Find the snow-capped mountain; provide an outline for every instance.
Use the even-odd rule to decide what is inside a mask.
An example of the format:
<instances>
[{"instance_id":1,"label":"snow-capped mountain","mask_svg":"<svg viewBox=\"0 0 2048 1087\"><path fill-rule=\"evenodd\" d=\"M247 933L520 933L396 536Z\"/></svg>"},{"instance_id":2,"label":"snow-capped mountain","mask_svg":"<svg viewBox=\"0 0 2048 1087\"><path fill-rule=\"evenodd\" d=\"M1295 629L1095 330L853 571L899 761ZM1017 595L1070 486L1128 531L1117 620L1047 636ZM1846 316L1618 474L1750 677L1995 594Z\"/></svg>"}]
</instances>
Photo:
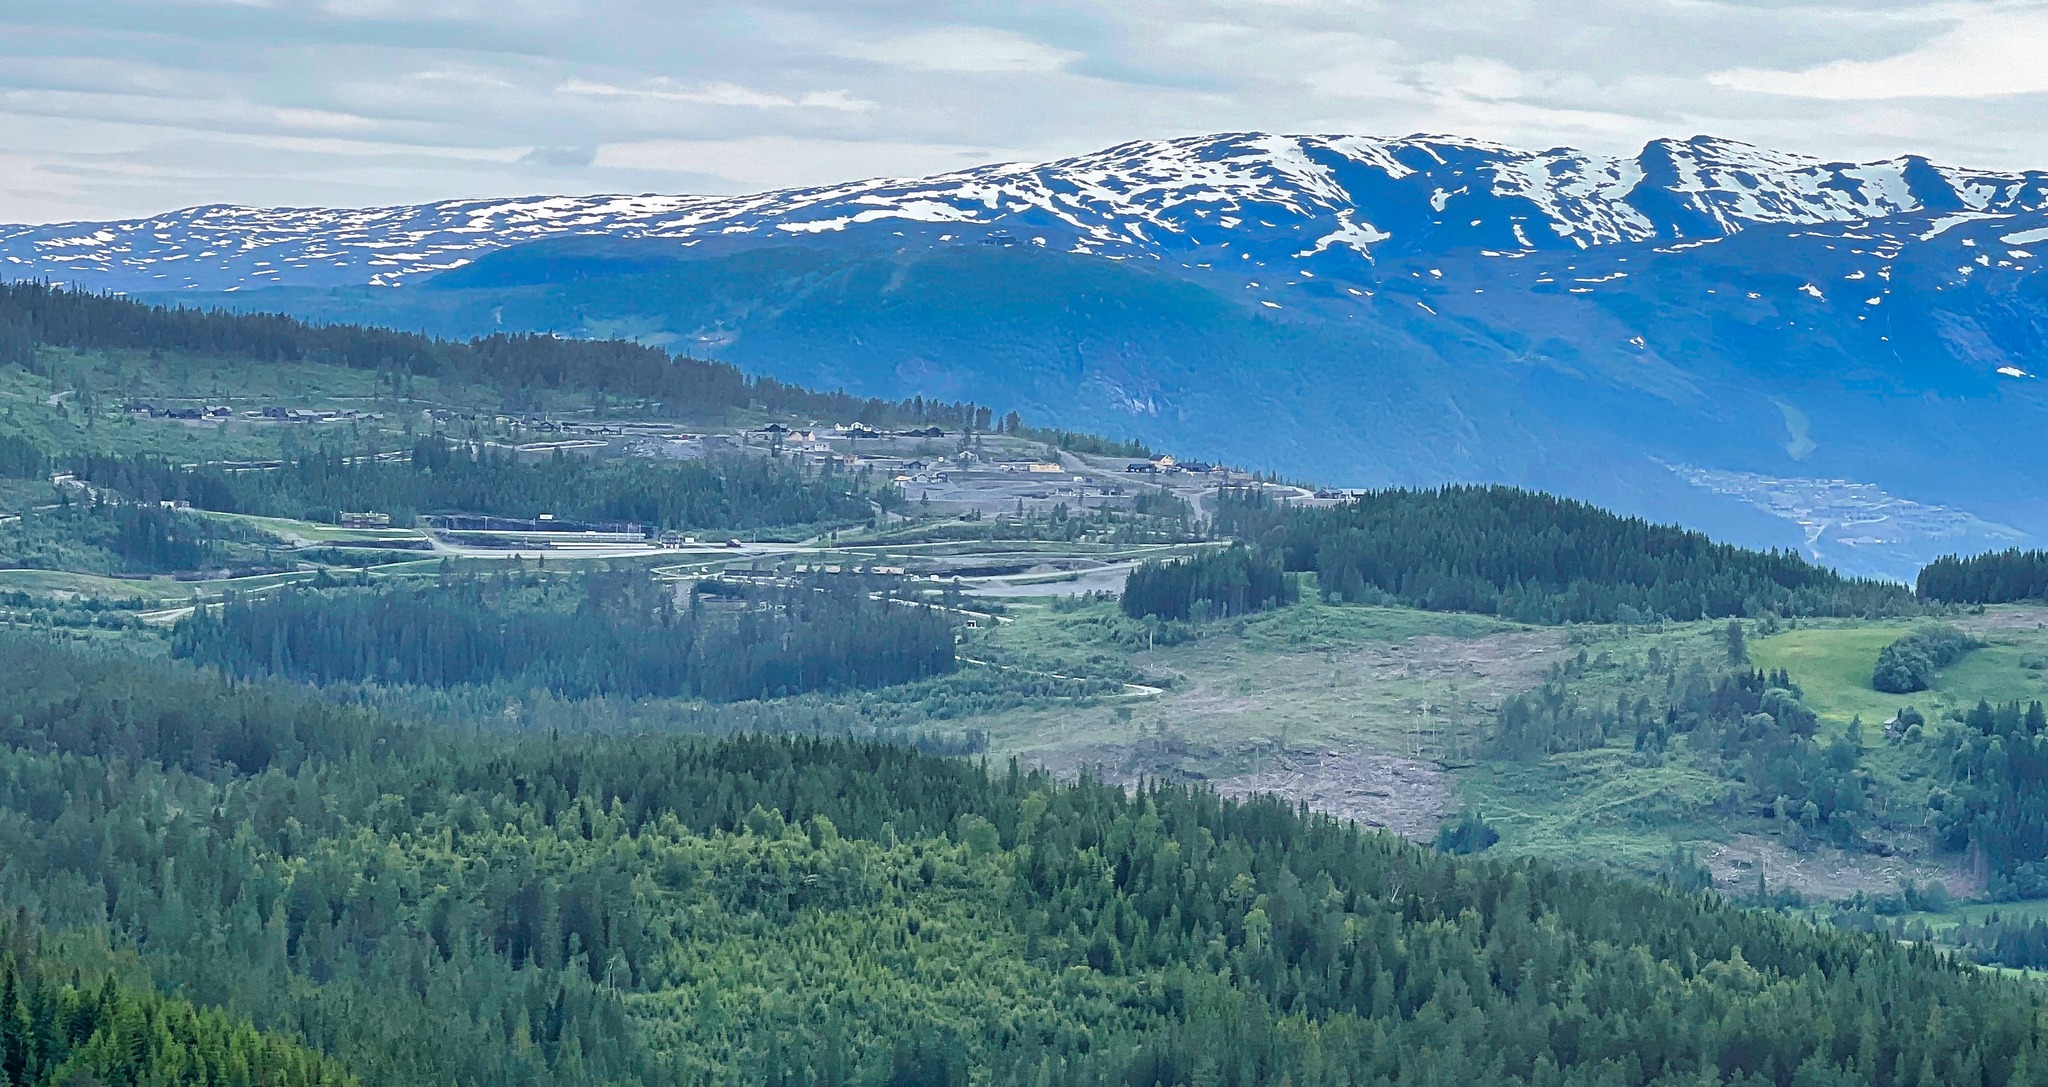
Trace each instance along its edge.
<instances>
[{"instance_id":1,"label":"snow-capped mountain","mask_svg":"<svg viewBox=\"0 0 2048 1087\"><path fill-rule=\"evenodd\" d=\"M1534 152L1463 139L1243 134L1133 143L1043 165L994 165L916 180L878 180L733 197L641 195L479 200L356 210L205 206L132 221L0 227L0 274L124 291L221 291L271 286L400 285L468 264L497 249L566 236L668 239L681 246L745 246L797 240L903 239L906 245L989 239L1105 256L1151 258L1214 269L1222 262L1302 263L1310 270L1404 256L1472 251L1494 256L1619 244L1718 239L1757 225L1847 224L1910 215L2004 216L2048 210L2048 173L2003 174L1955 169L1912 157L1867 164L1828 163L1723 140L1657 141L1630 159L1565 150Z\"/></svg>"},{"instance_id":2,"label":"snow-capped mountain","mask_svg":"<svg viewBox=\"0 0 2048 1087\"><path fill-rule=\"evenodd\" d=\"M1646 516L1684 521L1744 543L1794 546L1856 572L1906 576L1932 556L2048 538L2048 274L2048 172L1971 172L1912 157L1867 164L1830 163L1721 140L1655 141L1633 157L1523 150L1458 138L1243 135L1133 143L1043 165L997 165L915 180L877 180L753 195L542 197L357 210L204 207L131 222L0 227L0 278L39 278L150 298L402 326L459 337L506 329L632 338L718 356L778 378L869 395L974 398L1056 425L1144 439L1176 450L1350 486L1494 480L1550 489Z\"/></svg>"}]
</instances>

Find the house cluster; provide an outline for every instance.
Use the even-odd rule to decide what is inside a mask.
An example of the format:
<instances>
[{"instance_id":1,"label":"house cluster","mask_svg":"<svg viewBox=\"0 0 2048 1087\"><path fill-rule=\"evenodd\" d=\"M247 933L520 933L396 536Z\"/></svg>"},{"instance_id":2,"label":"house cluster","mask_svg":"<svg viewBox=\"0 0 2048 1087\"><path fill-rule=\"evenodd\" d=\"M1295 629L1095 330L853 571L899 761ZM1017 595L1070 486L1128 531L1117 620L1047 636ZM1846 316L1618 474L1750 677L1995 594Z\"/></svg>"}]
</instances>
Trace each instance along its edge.
<instances>
[{"instance_id":1,"label":"house cluster","mask_svg":"<svg viewBox=\"0 0 2048 1087\"><path fill-rule=\"evenodd\" d=\"M1024 460L999 462L994 466L1001 471L1044 475L1064 473L1066 470L1060 463Z\"/></svg>"},{"instance_id":2,"label":"house cluster","mask_svg":"<svg viewBox=\"0 0 2048 1087\"><path fill-rule=\"evenodd\" d=\"M580 454L585 455L598 453L609 448L609 442L588 438L572 438L563 440L523 443L513 447L515 454L522 463L533 463L560 455Z\"/></svg>"},{"instance_id":3,"label":"house cluster","mask_svg":"<svg viewBox=\"0 0 2048 1087\"><path fill-rule=\"evenodd\" d=\"M131 415L139 417L178 419L182 420L221 419L230 418L235 414L230 407L212 405L201 407L159 407L143 402L131 402L124 406L124 411Z\"/></svg>"},{"instance_id":4,"label":"house cluster","mask_svg":"<svg viewBox=\"0 0 2048 1087\"><path fill-rule=\"evenodd\" d=\"M1217 466L1209 463L1197 461L1178 461L1170 455L1161 454L1146 461L1138 461L1127 464L1124 471L1131 474L1206 474L1220 470Z\"/></svg>"},{"instance_id":5,"label":"house cluster","mask_svg":"<svg viewBox=\"0 0 2048 1087\"><path fill-rule=\"evenodd\" d=\"M275 422L308 423L343 421L381 421L385 415L377 412L361 412L353 409L335 410L316 410L270 406L238 412L226 405L163 407L137 401L124 405L124 410L132 416L181 420L225 420L237 418Z\"/></svg>"},{"instance_id":6,"label":"house cluster","mask_svg":"<svg viewBox=\"0 0 2048 1087\"><path fill-rule=\"evenodd\" d=\"M353 409L331 410L313 410L273 407L268 407L255 411L242 413L246 417L289 422L380 421L386 417L381 412L363 412Z\"/></svg>"},{"instance_id":7,"label":"house cluster","mask_svg":"<svg viewBox=\"0 0 2048 1087\"><path fill-rule=\"evenodd\" d=\"M768 440L781 442L786 448L799 448L835 440L844 441L870 440L888 438L921 439L943 439L947 433L943 428L935 426L897 431L885 431L863 423L856 422L829 426L789 427L780 423L771 423L752 431L753 435Z\"/></svg>"},{"instance_id":8,"label":"house cluster","mask_svg":"<svg viewBox=\"0 0 2048 1087\"><path fill-rule=\"evenodd\" d=\"M500 415L493 419L500 426L550 433L608 436L661 437L676 440L690 440L694 435L682 432L676 425L669 423L559 420L531 417L516 417Z\"/></svg>"}]
</instances>

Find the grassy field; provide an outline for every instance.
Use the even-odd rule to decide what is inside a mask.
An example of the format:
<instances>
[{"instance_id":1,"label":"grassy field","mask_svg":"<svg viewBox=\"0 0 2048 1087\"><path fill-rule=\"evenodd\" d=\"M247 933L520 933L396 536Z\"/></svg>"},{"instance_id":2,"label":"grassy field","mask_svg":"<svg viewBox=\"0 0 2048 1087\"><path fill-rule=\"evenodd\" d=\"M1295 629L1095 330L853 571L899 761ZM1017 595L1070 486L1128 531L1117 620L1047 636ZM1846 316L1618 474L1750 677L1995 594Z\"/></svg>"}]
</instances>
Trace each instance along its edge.
<instances>
[{"instance_id":1,"label":"grassy field","mask_svg":"<svg viewBox=\"0 0 2048 1087\"><path fill-rule=\"evenodd\" d=\"M291 540L306 543L415 541L428 539L425 533L409 528L352 528L294 519L196 510L196 515L242 524Z\"/></svg>"},{"instance_id":2,"label":"grassy field","mask_svg":"<svg viewBox=\"0 0 2048 1087\"><path fill-rule=\"evenodd\" d=\"M18 515L33 508L51 503L55 500L54 488L45 480L26 480L0 479L0 516Z\"/></svg>"},{"instance_id":3,"label":"grassy field","mask_svg":"<svg viewBox=\"0 0 2048 1087\"><path fill-rule=\"evenodd\" d=\"M1771 820L1724 806L1730 784L1679 737L1663 756L1638 754L1629 735L1598 749L1516 762L1489 757L1484 738L1502 701L1571 666L1570 690L1589 706L1664 690L1667 674L1685 675L1696 663L1714 674L1727 665L1725 623L1533 628L1480 616L1324 604L1311 597L1295 607L1206 625L1192 642L1148 648L1129 645L1109 602L1061 612L1038 604L1012 607L1015 622L985 635L991 642L1078 670L1096 661L1126 662L1169 690L1157 698L1051 710L1012 711L977 720L997 757L1016 755L1067 771L1088 765L1114 777L1194 776L1227 789L1257 786L1415 834L1461 809L1477 810L1502 834L1502 849L1658 875L1685 849L1729 887L1750 886L1758 872L1820 898L1895 888L1898 879L1943 880L1963 894L1971 888L1909 832L1889 843L1889 854L1796 849ZM1866 764L1903 811L1915 811L1936 779L1925 745L1887 744L1878 727L1896 705L1973 704L1979 691L2003 698L2039 682L2018 663L2040 633L2009 620L1983 636L1999 640L1942 677L1941 691L1896 700L1867 688L1877 651L1908 628L1906 623L1810 624L1749 643L1757 664L1790 669L1837 731L1859 712L1868 722ZM1426 816L1401 826L1404 806Z\"/></svg>"},{"instance_id":4,"label":"grassy field","mask_svg":"<svg viewBox=\"0 0 2048 1087\"><path fill-rule=\"evenodd\" d=\"M1872 672L1881 649L1913 628L1908 622L1810 621L1795 629L1750 641L1751 656L1760 668L1785 668L1804 691L1807 703L1827 721L1841 726L1859 715L1867 725L1881 724L1910 704L1931 717L1969 709L1981 698L1993 701L2048 699L2048 686L2041 671L2022 666L2028 659L2048 659L2048 632L2025 622L2037 609L2001 609L1996 621L1957 620L1988 643L1938 675L1932 690L1899 696L1876 691L1871 685Z\"/></svg>"},{"instance_id":5,"label":"grassy field","mask_svg":"<svg viewBox=\"0 0 2048 1087\"><path fill-rule=\"evenodd\" d=\"M2048 898L2010 902L1974 903L1961 905L1942 913L1920 913L1906 915L1907 919L1923 921L1937 928L1963 923L1981 924L1994 915L2007 922L2021 922L2048 921Z\"/></svg>"},{"instance_id":6,"label":"grassy field","mask_svg":"<svg viewBox=\"0 0 2048 1087\"><path fill-rule=\"evenodd\" d=\"M90 597L112 601L141 600L152 603L177 604L204 597L216 597L226 592L244 592L307 579L316 575L313 571L268 574L206 581L183 581L166 578L130 579L59 571L9 569L0 571L0 591L25 591L33 593Z\"/></svg>"},{"instance_id":7,"label":"grassy field","mask_svg":"<svg viewBox=\"0 0 2048 1087\"><path fill-rule=\"evenodd\" d=\"M1806 622L1797 629L1766 637L1750 639L1750 654L1757 666L1768 670L1785 669L1805 692L1808 705L1828 721L1845 724L1859 714L1866 723L1875 724L1891 718L1901 707L1916 703L1925 708L1930 701L1929 695L1888 695L1871 687L1872 671L1880 651L1912 628L1909 622L1862 624Z\"/></svg>"},{"instance_id":8,"label":"grassy field","mask_svg":"<svg viewBox=\"0 0 2048 1087\"><path fill-rule=\"evenodd\" d=\"M62 571L9 569L0 571L0 591L24 591L40 595L71 595L111 601L139 599L150 602L176 602L190 599L193 594L192 583L153 579L145 580L116 578Z\"/></svg>"}]
</instances>

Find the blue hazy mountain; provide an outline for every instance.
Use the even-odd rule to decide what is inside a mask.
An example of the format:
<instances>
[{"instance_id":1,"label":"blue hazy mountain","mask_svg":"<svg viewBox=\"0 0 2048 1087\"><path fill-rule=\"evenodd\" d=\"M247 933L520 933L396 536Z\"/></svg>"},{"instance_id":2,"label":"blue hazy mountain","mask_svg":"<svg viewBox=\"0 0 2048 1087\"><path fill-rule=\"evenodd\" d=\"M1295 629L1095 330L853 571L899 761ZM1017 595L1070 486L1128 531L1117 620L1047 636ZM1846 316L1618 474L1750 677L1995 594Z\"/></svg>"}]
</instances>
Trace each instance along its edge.
<instances>
[{"instance_id":1,"label":"blue hazy mountain","mask_svg":"<svg viewBox=\"0 0 2048 1087\"><path fill-rule=\"evenodd\" d=\"M2048 428L2048 285L2034 252L2048 253L2048 174L1966 171L1914 159L1838 165L1714 139L1654 142L1632 157L1524 151L1464 139L1236 135L1131 144L1068 160L733 197L549 197L357 210L204 207L131 222L0 228L0 272L159 299L388 323L453 335L508 329L639 337L799 381L874 395L968 397L1033 417L1346 486L1497 480L1553 489L1648 516L1682 520L1742 542L1798 546L1853 571L1905 574L1930 555L2048 537L2048 505L2040 496Z\"/></svg>"}]
</instances>

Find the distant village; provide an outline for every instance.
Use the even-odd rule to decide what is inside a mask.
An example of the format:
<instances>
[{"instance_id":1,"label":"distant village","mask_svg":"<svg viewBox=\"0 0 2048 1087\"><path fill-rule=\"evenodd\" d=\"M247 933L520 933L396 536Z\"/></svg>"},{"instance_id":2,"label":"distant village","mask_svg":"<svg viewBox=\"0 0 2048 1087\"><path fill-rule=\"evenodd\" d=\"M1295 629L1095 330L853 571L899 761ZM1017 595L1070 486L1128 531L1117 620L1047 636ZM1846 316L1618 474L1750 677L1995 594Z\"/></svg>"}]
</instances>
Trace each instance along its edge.
<instances>
[{"instance_id":1,"label":"distant village","mask_svg":"<svg viewBox=\"0 0 2048 1087\"><path fill-rule=\"evenodd\" d=\"M470 442L529 463L564 456L632 456L682 460L738 456L792 456L818 466L877 473L892 481L922 512L972 517L1029 512L1050 513L1062 505L1074 512L1131 506L1143 492L1166 491L1201 506L1206 495L1224 485L1272 487L1287 501L1332 501L1345 495L1268 483L1230 467L1163 454L1140 458L1076 454L1018 436L932 426L886 429L859 422L791 426L780 421L740 430L707 431L672 422L611 420L424 408L417 417L428 429L469 426ZM444 523L427 526L432 531L475 544L528 545L574 537L589 545L614 545L642 539L655 546L723 546L730 541L660 537L638 524L571 525L543 517L521 524ZM123 408L133 416L201 424L303 425L394 422L412 418L406 413L271 404L253 408L218 404L158 404L135 400ZM342 514L345 528L383 528L391 523L384 511L365 510ZM278 470L281 461L213 462L228 472ZM375 454L377 459L404 459L409 448Z\"/></svg>"}]
</instances>

